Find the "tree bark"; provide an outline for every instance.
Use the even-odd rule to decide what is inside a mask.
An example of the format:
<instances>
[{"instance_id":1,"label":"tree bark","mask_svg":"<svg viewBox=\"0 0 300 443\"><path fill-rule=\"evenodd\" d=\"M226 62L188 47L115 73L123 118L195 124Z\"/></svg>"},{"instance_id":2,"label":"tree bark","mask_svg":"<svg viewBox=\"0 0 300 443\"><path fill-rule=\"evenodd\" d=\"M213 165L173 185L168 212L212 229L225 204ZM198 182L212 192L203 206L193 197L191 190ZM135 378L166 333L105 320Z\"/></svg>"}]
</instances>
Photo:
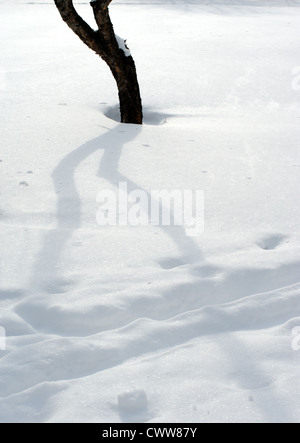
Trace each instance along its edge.
<instances>
[{"instance_id":1,"label":"tree bark","mask_svg":"<svg viewBox=\"0 0 300 443\"><path fill-rule=\"evenodd\" d=\"M108 7L112 0L92 0L91 3L98 29L95 31L79 16L73 5L73 0L54 0L62 18L78 37L107 63L114 77L118 87L121 117L121 123L142 124L143 120L142 104L136 70L136 67L132 56L126 53L120 48L114 32L113 26L110 19Z\"/></svg>"},{"instance_id":2,"label":"tree bark","mask_svg":"<svg viewBox=\"0 0 300 443\"><path fill-rule=\"evenodd\" d=\"M142 124L143 120L142 102L141 100L139 86L137 78L135 64L132 57L125 57L120 64L122 66L120 70L113 67L111 69L117 84L120 105L121 121L123 123L127 123Z\"/></svg>"}]
</instances>

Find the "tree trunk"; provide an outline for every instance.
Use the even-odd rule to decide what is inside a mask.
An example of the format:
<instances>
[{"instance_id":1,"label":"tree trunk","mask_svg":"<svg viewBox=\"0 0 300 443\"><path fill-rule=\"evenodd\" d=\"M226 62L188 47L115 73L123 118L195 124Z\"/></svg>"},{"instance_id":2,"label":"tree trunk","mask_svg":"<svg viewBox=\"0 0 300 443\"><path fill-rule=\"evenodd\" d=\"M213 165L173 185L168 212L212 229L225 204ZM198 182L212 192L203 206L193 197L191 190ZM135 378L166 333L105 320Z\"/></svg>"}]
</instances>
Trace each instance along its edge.
<instances>
[{"instance_id":1,"label":"tree trunk","mask_svg":"<svg viewBox=\"0 0 300 443\"><path fill-rule=\"evenodd\" d=\"M54 0L62 18L78 37L107 63L116 81L118 89L120 106L121 118L121 123L142 124L143 120L142 104L134 60L127 52L120 48L109 15L108 7L112 0L91 0L91 4L98 30L94 31L78 14L73 5L73 0Z\"/></svg>"},{"instance_id":2,"label":"tree trunk","mask_svg":"<svg viewBox=\"0 0 300 443\"><path fill-rule=\"evenodd\" d=\"M142 104L134 60L131 56L126 57L121 49L120 52L120 61L115 66L109 66L117 83L120 107L121 119L121 123L127 123L142 124L143 120Z\"/></svg>"}]
</instances>

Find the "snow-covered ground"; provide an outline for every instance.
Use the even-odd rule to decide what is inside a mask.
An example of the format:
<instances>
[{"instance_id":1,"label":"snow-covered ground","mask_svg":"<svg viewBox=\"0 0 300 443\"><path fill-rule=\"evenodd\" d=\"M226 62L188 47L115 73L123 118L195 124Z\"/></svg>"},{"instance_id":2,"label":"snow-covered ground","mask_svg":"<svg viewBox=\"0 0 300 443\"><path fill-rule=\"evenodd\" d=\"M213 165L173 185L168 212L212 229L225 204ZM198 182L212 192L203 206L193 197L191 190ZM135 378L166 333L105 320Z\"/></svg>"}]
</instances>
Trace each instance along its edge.
<instances>
[{"instance_id":1,"label":"snow-covered ground","mask_svg":"<svg viewBox=\"0 0 300 443\"><path fill-rule=\"evenodd\" d=\"M144 127L116 123L117 90L108 69L63 23L52 1L0 0L0 187L1 270L0 275L0 420L4 422L300 422L300 258L299 200L300 150L300 0L259 1L115 0L110 7L116 33L126 39L137 66L145 110ZM105 190L117 191L120 182L125 182L130 190L188 190L205 191L205 232L199 237L188 237L181 226L99 226L96 221L98 192ZM82 0L77 9L92 24L91 7Z\"/></svg>"}]
</instances>

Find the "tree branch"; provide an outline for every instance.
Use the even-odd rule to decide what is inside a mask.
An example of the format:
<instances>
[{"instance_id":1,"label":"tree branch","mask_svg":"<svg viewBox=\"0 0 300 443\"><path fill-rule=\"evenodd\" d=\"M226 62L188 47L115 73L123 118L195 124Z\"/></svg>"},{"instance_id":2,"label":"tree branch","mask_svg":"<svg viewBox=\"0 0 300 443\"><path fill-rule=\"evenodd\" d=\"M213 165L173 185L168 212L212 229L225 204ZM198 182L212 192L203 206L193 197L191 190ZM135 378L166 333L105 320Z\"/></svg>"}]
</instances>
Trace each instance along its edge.
<instances>
[{"instance_id":1,"label":"tree branch","mask_svg":"<svg viewBox=\"0 0 300 443\"><path fill-rule=\"evenodd\" d=\"M100 33L104 43L105 47L109 55L115 54L119 51L119 47L116 39L112 23L110 19L108 7L112 0L93 0L89 3L92 6L95 19Z\"/></svg>"},{"instance_id":2,"label":"tree branch","mask_svg":"<svg viewBox=\"0 0 300 443\"><path fill-rule=\"evenodd\" d=\"M104 10L108 8L109 4L113 1L111 0L91 0L91 2L90 2L93 7L92 3L93 4L98 4L98 7Z\"/></svg>"},{"instance_id":3,"label":"tree branch","mask_svg":"<svg viewBox=\"0 0 300 443\"><path fill-rule=\"evenodd\" d=\"M101 56L101 48L102 50L100 43L97 38L97 32L92 29L79 15L76 10L73 4L73 0L53 0L63 20L73 31L87 46ZM112 0L104 0L106 4Z\"/></svg>"}]
</instances>

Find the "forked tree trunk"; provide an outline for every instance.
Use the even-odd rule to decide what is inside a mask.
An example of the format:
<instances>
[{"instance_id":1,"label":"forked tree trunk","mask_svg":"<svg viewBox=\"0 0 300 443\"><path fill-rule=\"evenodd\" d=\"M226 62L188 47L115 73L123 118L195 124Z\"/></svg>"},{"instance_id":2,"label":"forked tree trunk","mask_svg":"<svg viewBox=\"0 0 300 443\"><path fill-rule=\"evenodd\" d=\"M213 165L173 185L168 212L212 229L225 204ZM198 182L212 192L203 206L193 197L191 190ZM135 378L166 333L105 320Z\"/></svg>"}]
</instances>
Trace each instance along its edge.
<instances>
[{"instance_id":1,"label":"forked tree trunk","mask_svg":"<svg viewBox=\"0 0 300 443\"><path fill-rule=\"evenodd\" d=\"M120 48L110 19L108 7L112 0L94 0L90 2L98 28L96 32L79 16L73 5L73 0L54 0L62 18L81 40L107 63L116 81L118 89L120 105L121 119L122 123L142 124L143 119L142 104L134 60L128 51Z\"/></svg>"}]
</instances>

